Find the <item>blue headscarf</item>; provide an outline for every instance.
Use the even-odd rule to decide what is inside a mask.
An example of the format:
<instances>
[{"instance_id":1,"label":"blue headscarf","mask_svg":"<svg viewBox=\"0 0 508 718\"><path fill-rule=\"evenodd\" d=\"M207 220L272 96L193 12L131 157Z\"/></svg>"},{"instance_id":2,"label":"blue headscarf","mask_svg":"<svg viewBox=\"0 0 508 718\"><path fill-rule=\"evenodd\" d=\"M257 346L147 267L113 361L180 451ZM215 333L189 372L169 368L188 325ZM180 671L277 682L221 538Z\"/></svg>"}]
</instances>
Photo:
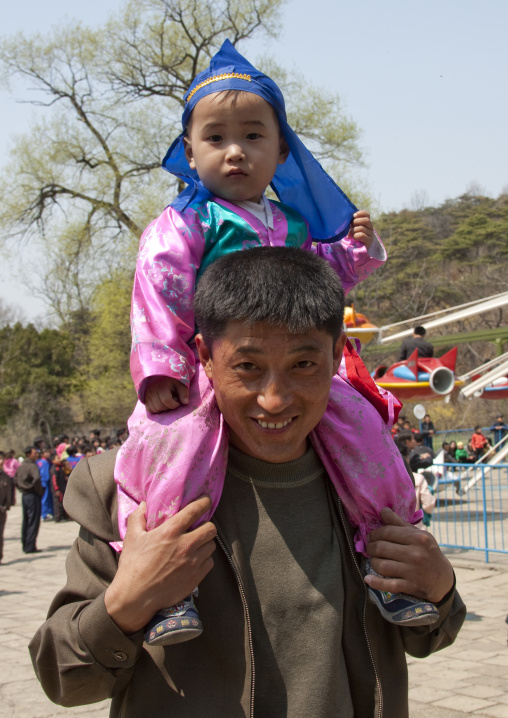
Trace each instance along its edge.
<instances>
[{"instance_id":1,"label":"blue headscarf","mask_svg":"<svg viewBox=\"0 0 508 718\"><path fill-rule=\"evenodd\" d=\"M208 69L198 74L184 97L186 104L182 117L182 126L185 131L191 113L198 101L209 94L230 90L246 91L260 96L273 107L277 115L281 132L289 147L290 153L285 163L278 166L271 185L280 201L298 211L309 224L311 236L317 241L327 241L344 236L347 232L356 207L326 172L288 124L283 95L273 80L254 68L235 48L227 39L211 61ZM162 167L185 182L187 186L170 205L180 212L191 204L208 199L213 195L202 184L196 171L191 169L185 156L184 135L183 131L170 147L162 163Z\"/></svg>"}]
</instances>

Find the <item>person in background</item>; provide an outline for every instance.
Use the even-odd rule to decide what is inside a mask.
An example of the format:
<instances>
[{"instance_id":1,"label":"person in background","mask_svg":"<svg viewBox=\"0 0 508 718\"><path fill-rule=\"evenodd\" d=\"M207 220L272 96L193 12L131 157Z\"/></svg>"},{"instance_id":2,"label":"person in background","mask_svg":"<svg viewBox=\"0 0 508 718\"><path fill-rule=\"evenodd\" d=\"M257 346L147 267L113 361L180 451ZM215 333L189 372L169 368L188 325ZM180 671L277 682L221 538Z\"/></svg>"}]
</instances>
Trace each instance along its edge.
<instances>
[{"instance_id":1,"label":"person in background","mask_svg":"<svg viewBox=\"0 0 508 718\"><path fill-rule=\"evenodd\" d=\"M14 481L17 469L20 466L21 462L16 459L14 449L10 449L7 455L4 460L3 469L8 476L12 479L11 486L12 484L12 496L11 505L16 505L16 489Z\"/></svg>"},{"instance_id":2,"label":"person in background","mask_svg":"<svg viewBox=\"0 0 508 718\"><path fill-rule=\"evenodd\" d=\"M426 414L423 421L421 425L421 431L423 438L424 445L433 450L433 436L435 432L435 427L429 415Z\"/></svg>"},{"instance_id":3,"label":"person in background","mask_svg":"<svg viewBox=\"0 0 508 718\"><path fill-rule=\"evenodd\" d=\"M37 450L41 453L46 447L47 446L44 437L40 436L38 436L33 440L33 444Z\"/></svg>"},{"instance_id":4,"label":"person in background","mask_svg":"<svg viewBox=\"0 0 508 718\"><path fill-rule=\"evenodd\" d=\"M405 432L409 432L416 433L416 429L413 428L408 420L405 420L402 425L402 430Z\"/></svg>"},{"instance_id":5,"label":"person in background","mask_svg":"<svg viewBox=\"0 0 508 718\"><path fill-rule=\"evenodd\" d=\"M448 464L453 464L457 463L455 458L452 454L450 450L450 443L446 441L442 443L443 457L443 463Z\"/></svg>"},{"instance_id":6,"label":"person in background","mask_svg":"<svg viewBox=\"0 0 508 718\"><path fill-rule=\"evenodd\" d=\"M476 456L476 460L480 460L488 448L490 448L490 443L483 433L482 429L479 425L474 427L474 433L472 434L470 442L472 450L473 450Z\"/></svg>"},{"instance_id":7,"label":"person in background","mask_svg":"<svg viewBox=\"0 0 508 718\"><path fill-rule=\"evenodd\" d=\"M418 356L425 358L432 358L434 354L434 349L432 345L424 339L426 332L425 328L422 326L416 326L413 331L413 335L403 341L397 361L403 361L409 358L416 348L418 351Z\"/></svg>"},{"instance_id":8,"label":"person in background","mask_svg":"<svg viewBox=\"0 0 508 718\"><path fill-rule=\"evenodd\" d=\"M414 435L415 445L413 450L420 455L425 455L423 454L430 455L433 461L435 458L435 453L432 448L430 448L424 444L423 437L422 433L416 432Z\"/></svg>"},{"instance_id":9,"label":"person in background","mask_svg":"<svg viewBox=\"0 0 508 718\"><path fill-rule=\"evenodd\" d=\"M72 469L67 459L62 461L58 456L54 456L51 474L51 487L53 496L54 510L54 519L56 523L70 519L63 506L63 501L67 484L68 477Z\"/></svg>"},{"instance_id":10,"label":"person in background","mask_svg":"<svg viewBox=\"0 0 508 718\"><path fill-rule=\"evenodd\" d=\"M451 440L449 446L449 452L454 459L456 460L457 443L453 440Z\"/></svg>"},{"instance_id":11,"label":"person in background","mask_svg":"<svg viewBox=\"0 0 508 718\"><path fill-rule=\"evenodd\" d=\"M67 448L67 457L65 457L72 470L76 465L82 457L82 455L78 455L77 449L74 445Z\"/></svg>"},{"instance_id":12,"label":"person in background","mask_svg":"<svg viewBox=\"0 0 508 718\"><path fill-rule=\"evenodd\" d=\"M3 558L3 538L7 515L7 512L12 504L12 488L13 480L3 469L5 457L4 452L0 451L0 565Z\"/></svg>"},{"instance_id":13,"label":"person in background","mask_svg":"<svg viewBox=\"0 0 508 718\"><path fill-rule=\"evenodd\" d=\"M468 463L474 463L476 459L474 453L468 451L464 446L464 442L457 442L457 449L455 453L455 458L458 464Z\"/></svg>"},{"instance_id":14,"label":"person in background","mask_svg":"<svg viewBox=\"0 0 508 718\"><path fill-rule=\"evenodd\" d=\"M42 457L38 459L36 463L39 468L41 478L41 482L44 489L44 493L42 497L41 506L41 515L43 521L52 520L54 516L53 498L51 490L50 467L51 469L51 451L48 449L44 449L42 453Z\"/></svg>"},{"instance_id":15,"label":"person in background","mask_svg":"<svg viewBox=\"0 0 508 718\"><path fill-rule=\"evenodd\" d=\"M494 436L494 446L501 442L505 435L508 430L508 427L505 423L502 415L498 415L496 419L493 423L489 430L493 432Z\"/></svg>"},{"instance_id":16,"label":"person in background","mask_svg":"<svg viewBox=\"0 0 508 718\"><path fill-rule=\"evenodd\" d=\"M16 485L22 494L22 508L23 512L22 527L22 547L24 553L35 553L39 551L36 547L36 542L40 524L41 508L41 498L44 493L44 489L42 485L39 468L36 463L39 453L36 447L32 445L25 449L25 453L26 457L22 464L18 467L15 478Z\"/></svg>"},{"instance_id":17,"label":"person in background","mask_svg":"<svg viewBox=\"0 0 508 718\"><path fill-rule=\"evenodd\" d=\"M402 456L406 458L412 472L416 472L420 469L425 469L431 466L433 462L432 455L428 452L419 453L415 451L416 445L415 434L410 431L401 431L394 440Z\"/></svg>"}]
</instances>

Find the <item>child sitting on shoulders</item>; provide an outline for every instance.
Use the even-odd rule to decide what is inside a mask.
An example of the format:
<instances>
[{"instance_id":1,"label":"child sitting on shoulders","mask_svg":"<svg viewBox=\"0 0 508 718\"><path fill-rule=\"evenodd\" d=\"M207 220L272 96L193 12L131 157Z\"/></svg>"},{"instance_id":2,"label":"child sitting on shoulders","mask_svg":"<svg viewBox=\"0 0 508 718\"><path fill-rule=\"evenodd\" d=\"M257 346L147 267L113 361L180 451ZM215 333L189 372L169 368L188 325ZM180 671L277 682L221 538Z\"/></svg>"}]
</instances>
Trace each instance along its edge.
<instances>
[{"instance_id":1,"label":"child sitting on shoulders","mask_svg":"<svg viewBox=\"0 0 508 718\"><path fill-rule=\"evenodd\" d=\"M292 246L314 253L327 260L341 279L346 293L387 258L366 211L358 211L305 147L287 123L282 93L272 80L249 64L227 40L205 71L197 76L188 91L182 119L183 132L169 148L162 165L188 186L144 232L141 239L133 292L131 370L140 401L129 421L130 436L119 451L115 471L119 494L119 524L121 538L125 535L128 515L145 500L147 529L153 529L203 493L211 496L212 508L201 520L209 521L221 497L227 461L227 428L217 407L213 389L196 359L193 301L196 283L206 267L224 254L264 246ZM389 432L400 405L391 395L375 386L357 354L348 342L341 371L333 378L328 408L315 433L314 446L356 530L355 547L364 553L369 531L381 525L380 510L387 505L413 524L420 520L413 485ZM174 643L200 635L202 628L192 595L179 604L160 611L146 628L145 639L150 645ZM426 624L437 620L438 610L430 604L408 597L394 596L369 588L371 596L387 619L402 625ZM282 202L269 201L263 192L270 184ZM368 449L359 445L358 436L368 436ZM276 423L266 425L265 430L277 430Z\"/></svg>"}]
</instances>

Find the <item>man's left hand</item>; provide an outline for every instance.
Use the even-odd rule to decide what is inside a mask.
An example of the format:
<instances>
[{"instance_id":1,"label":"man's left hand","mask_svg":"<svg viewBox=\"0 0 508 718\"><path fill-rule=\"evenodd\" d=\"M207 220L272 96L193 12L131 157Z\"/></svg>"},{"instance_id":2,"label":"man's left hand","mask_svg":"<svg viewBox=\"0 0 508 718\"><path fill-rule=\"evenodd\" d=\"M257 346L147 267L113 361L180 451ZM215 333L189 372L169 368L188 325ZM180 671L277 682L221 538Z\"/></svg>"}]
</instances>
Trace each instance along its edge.
<instances>
[{"instance_id":1,"label":"man's left hand","mask_svg":"<svg viewBox=\"0 0 508 718\"><path fill-rule=\"evenodd\" d=\"M421 530L408 523L389 508L383 508L380 514L385 525L370 532L366 549L371 558L371 566L380 576L368 575L364 578L368 585L382 591L394 593L403 593L435 603L440 602L452 588L454 580L452 565L441 551L435 539L429 532Z\"/></svg>"}]
</instances>

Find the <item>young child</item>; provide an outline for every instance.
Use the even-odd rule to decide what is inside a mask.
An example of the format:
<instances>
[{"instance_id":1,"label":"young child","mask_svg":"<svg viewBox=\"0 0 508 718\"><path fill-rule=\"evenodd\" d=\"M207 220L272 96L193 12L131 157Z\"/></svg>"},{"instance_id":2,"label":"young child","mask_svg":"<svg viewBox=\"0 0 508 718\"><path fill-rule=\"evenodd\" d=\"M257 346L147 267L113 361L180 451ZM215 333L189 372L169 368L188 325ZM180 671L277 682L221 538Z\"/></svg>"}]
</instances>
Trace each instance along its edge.
<instances>
[{"instance_id":1,"label":"young child","mask_svg":"<svg viewBox=\"0 0 508 718\"><path fill-rule=\"evenodd\" d=\"M162 166L187 183L187 188L142 234L133 293L131 370L140 400L129 422L130 436L118 453L115 476L119 489L119 524L121 538L125 535L128 515L145 500L147 530L158 526L191 501L207 493L213 506L201 521L209 520L220 500L227 461L227 430L215 401L213 390L195 357L193 300L195 285L204 269L222 254L267 245L296 246L326 258L341 278L346 292L376 268L387 257L366 212L358 212L288 126L281 92L272 80L251 66L227 40L204 72L197 76L187 93L182 122L184 131L169 148ZM379 510L387 505L410 522L417 523L422 515L416 508L414 487L388 431L400 406L389 393L377 389L355 351L349 344L340 373L333 379L328 410L314 433L314 445L356 529L356 550L364 552L368 531L382 524ZM145 639L151 645L179 642L200 634L202 627L191 595L176 606L160 611L146 628ZM406 625L432 622L438 616L436 607L409 597L401 599L369 589L382 611L392 621ZM270 183L284 204L267 200L263 192ZM368 434L368 448L360 445Z\"/></svg>"}]
</instances>

